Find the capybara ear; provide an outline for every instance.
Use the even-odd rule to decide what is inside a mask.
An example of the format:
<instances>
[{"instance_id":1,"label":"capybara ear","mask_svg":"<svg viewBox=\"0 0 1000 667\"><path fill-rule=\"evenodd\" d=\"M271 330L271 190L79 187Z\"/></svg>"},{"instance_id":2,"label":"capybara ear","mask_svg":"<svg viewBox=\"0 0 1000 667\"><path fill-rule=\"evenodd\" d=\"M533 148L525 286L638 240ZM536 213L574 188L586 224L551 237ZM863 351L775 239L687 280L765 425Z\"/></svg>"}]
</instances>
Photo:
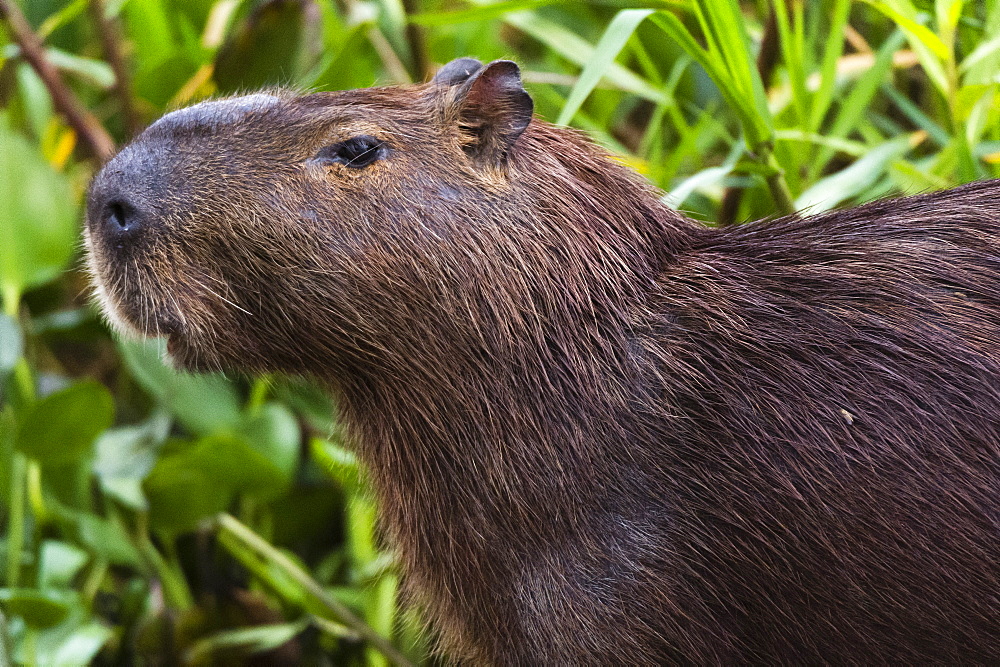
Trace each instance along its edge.
<instances>
[{"instance_id":1,"label":"capybara ear","mask_svg":"<svg viewBox=\"0 0 1000 667\"><path fill-rule=\"evenodd\" d=\"M432 82L439 85L453 86L464 82L470 77L483 69L483 65L478 59L466 57L453 60L441 67L433 77Z\"/></svg>"},{"instance_id":2,"label":"capybara ear","mask_svg":"<svg viewBox=\"0 0 1000 667\"><path fill-rule=\"evenodd\" d=\"M513 61L499 60L489 64L468 78L457 90L452 104L462 136L463 146L467 153L481 166L496 166L503 162L511 146L528 126L532 118L533 102L523 87L518 66Z\"/></svg>"}]
</instances>

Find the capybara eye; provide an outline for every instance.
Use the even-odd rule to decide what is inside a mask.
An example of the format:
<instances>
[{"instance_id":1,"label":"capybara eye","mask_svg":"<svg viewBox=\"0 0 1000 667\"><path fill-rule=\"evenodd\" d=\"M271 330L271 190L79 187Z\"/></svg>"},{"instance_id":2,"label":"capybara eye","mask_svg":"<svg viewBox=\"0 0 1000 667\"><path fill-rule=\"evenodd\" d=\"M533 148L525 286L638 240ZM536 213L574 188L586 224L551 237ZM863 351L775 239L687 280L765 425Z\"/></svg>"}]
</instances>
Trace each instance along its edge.
<instances>
[{"instance_id":1,"label":"capybara eye","mask_svg":"<svg viewBox=\"0 0 1000 667\"><path fill-rule=\"evenodd\" d=\"M351 168L363 168L384 157L387 151L385 143L375 137L368 135L360 135L338 143L327 146L320 150L315 159L323 163L338 163Z\"/></svg>"}]
</instances>

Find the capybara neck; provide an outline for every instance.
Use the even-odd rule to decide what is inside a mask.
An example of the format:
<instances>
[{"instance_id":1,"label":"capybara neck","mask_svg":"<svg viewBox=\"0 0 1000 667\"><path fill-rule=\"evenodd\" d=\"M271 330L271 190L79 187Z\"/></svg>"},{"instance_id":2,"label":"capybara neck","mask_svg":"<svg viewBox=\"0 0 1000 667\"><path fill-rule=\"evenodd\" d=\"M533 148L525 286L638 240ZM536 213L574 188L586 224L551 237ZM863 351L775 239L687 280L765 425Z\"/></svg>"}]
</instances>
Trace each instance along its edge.
<instances>
[{"instance_id":1,"label":"capybara neck","mask_svg":"<svg viewBox=\"0 0 1000 667\"><path fill-rule=\"evenodd\" d=\"M647 304L664 266L703 231L660 203L648 188L571 131L534 123L521 137L510 157L509 170L487 209L440 232L441 247L418 261L435 263L432 271L416 264L412 270L430 278L422 290L392 302L382 349L329 377L347 425L369 466L393 543L434 545L432 549L402 549L407 571L420 579L420 597L442 611L434 626L450 635L448 645L463 645L462 637L492 629L502 632L520 603L512 596L502 600L485 582L501 579L518 586L531 586L518 572L527 565L539 567L569 540L616 539L616 534L636 528L631 508L617 507L624 487L643 484L643 471L629 460L628 452L643 435L636 402L655 380L643 365L637 328L648 322ZM448 601L471 595L492 601L475 617L449 609Z\"/></svg>"}]
</instances>

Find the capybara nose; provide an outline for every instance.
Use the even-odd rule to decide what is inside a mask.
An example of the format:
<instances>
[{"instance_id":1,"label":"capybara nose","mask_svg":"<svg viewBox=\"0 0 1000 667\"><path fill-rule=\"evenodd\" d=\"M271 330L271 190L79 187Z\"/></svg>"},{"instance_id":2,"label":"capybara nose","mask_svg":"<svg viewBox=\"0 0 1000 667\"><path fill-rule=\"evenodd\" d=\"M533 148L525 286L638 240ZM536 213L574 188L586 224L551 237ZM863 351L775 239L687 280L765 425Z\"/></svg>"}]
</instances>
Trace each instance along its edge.
<instances>
[{"instance_id":1,"label":"capybara nose","mask_svg":"<svg viewBox=\"0 0 1000 667\"><path fill-rule=\"evenodd\" d=\"M101 223L109 239L122 243L135 238L143 232L145 226L144 217L136 206L125 198L115 197L108 200L101 209Z\"/></svg>"}]
</instances>

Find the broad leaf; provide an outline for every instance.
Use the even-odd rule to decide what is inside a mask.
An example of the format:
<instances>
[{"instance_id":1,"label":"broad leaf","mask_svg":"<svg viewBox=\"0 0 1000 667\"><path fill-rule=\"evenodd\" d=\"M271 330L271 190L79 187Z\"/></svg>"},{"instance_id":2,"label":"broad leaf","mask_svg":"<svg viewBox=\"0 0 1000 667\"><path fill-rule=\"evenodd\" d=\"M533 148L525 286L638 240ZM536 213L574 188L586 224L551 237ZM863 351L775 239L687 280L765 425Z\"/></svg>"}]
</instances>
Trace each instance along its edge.
<instances>
[{"instance_id":1,"label":"broad leaf","mask_svg":"<svg viewBox=\"0 0 1000 667\"><path fill-rule=\"evenodd\" d=\"M21 617L29 627L38 629L52 627L59 624L68 616L72 604L76 603L76 594L70 591L50 589L45 590L23 589L0 589L0 604L7 615Z\"/></svg>"},{"instance_id":2,"label":"broad leaf","mask_svg":"<svg viewBox=\"0 0 1000 667\"><path fill-rule=\"evenodd\" d=\"M52 280L60 273L72 255L76 241L76 203L66 178L48 165L36 149L23 138L9 129L5 116L0 113L0 297L6 302L16 302L25 290Z\"/></svg>"},{"instance_id":3,"label":"broad leaf","mask_svg":"<svg viewBox=\"0 0 1000 667\"><path fill-rule=\"evenodd\" d=\"M95 438L112 424L114 412L113 400L107 389L95 382L82 382L52 394L33 405L22 419L17 437L16 446L20 451L44 464L67 464L78 460L91 451Z\"/></svg>"},{"instance_id":4,"label":"broad leaf","mask_svg":"<svg viewBox=\"0 0 1000 667\"><path fill-rule=\"evenodd\" d=\"M236 389L230 381L220 375L181 373L164 363L163 341L120 341L120 347L124 358L136 380L151 394L168 407L181 423L195 434L204 434L233 429L242 421L240 403Z\"/></svg>"}]
</instances>

